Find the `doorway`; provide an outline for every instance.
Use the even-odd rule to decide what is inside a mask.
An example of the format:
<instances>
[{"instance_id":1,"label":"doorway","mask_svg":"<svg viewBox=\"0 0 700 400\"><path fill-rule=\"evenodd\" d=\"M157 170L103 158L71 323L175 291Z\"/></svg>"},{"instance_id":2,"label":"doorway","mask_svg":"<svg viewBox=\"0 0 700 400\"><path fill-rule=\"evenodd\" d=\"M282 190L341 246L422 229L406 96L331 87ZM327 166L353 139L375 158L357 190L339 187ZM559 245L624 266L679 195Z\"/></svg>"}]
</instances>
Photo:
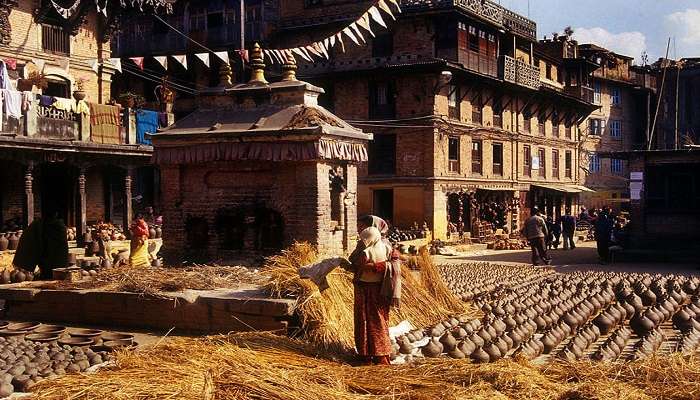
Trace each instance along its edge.
<instances>
[{"instance_id":1,"label":"doorway","mask_svg":"<svg viewBox=\"0 0 700 400\"><path fill-rule=\"evenodd\" d=\"M393 221L393 212L394 208L393 199L393 189L383 189L379 190L373 190L373 214L383 219L388 222Z\"/></svg>"},{"instance_id":2,"label":"doorway","mask_svg":"<svg viewBox=\"0 0 700 400\"><path fill-rule=\"evenodd\" d=\"M74 167L64 163L48 163L40 165L40 182L41 216L45 218L56 212L67 226L75 226L75 197L74 193L76 180Z\"/></svg>"}]
</instances>

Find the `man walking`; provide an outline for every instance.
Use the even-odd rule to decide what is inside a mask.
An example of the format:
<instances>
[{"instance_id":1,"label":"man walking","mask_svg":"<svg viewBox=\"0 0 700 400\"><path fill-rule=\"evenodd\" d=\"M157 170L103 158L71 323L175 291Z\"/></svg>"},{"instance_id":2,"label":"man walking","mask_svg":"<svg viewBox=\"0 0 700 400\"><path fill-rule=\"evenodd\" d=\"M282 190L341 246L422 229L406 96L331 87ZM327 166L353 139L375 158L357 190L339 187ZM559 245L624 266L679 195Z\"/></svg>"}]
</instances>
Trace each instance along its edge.
<instances>
[{"instance_id":1,"label":"man walking","mask_svg":"<svg viewBox=\"0 0 700 400\"><path fill-rule=\"evenodd\" d=\"M597 245L597 249L600 259L601 264L606 264L609 259L610 235L611 237L612 224L607 211L602 211L595 223L595 238Z\"/></svg>"},{"instance_id":2,"label":"man walking","mask_svg":"<svg viewBox=\"0 0 700 400\"><path fill-rule=\"evenodd\" d=\"M531 217L526 220L523 232L530 245L532 253L532 264L535 266L539 264L537 260L541 258L548 266L551 262L551 258L548 257L545 245L545 239L548 235L548 232L545 220L542 216L538 208L534 206Z\"/></svg>"},{"instance_id":3,"label":"man walking","mask_svg":"<svg viewBox=\"0 0 700 400\"><path fill-rule=\"evenodd\" d=\"M576 228L576 221L575 217L571 215L571 209L567 207L566 214L562 218L562 222L563 246L564 250L568 250L569 248L573 249L577 248L574 243L573 238Z\"/></svg>"}]
</instances>

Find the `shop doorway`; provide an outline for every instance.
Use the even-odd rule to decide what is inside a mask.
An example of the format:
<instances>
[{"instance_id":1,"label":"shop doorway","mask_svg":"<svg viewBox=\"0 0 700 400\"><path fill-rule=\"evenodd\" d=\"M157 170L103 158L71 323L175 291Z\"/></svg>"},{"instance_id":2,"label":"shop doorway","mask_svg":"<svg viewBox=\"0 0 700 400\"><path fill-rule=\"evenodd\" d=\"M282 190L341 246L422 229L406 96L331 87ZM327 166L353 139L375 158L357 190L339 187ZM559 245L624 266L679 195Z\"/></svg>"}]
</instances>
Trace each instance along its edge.
<instances>
[{"instance_id":1,"label":"shop doorway","mask_svg":"<svg viewBox=\"0 0 700 400\"><path fill-rule=\"evenodd\" d=\"M393 212L394 208L393 199L393 189L383 189L379 190L373 190L373 214L383 219L388 222L393 221Z\"/></svg>"},{"instance_id":2,"label":"shop doorway","mask_svg":"<svg viewBox=\"0 0 700 400\"><path fill-rule=\"evenodd\" d=\"M39 181L41 205L41 217L47 217L55 213L60 217L67 226L75 226L75 191L76 179L75 168L65 163L47 163L40 166Z\"/></svg>"}]
</instances>

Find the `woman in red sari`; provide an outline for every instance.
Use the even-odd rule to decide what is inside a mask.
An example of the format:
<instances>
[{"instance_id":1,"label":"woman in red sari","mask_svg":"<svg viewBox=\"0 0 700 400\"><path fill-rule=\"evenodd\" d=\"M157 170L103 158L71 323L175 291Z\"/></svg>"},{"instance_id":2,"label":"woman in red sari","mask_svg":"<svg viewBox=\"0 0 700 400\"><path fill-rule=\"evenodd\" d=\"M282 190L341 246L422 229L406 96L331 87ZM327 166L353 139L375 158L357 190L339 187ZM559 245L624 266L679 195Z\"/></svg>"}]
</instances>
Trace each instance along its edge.
<instances>
[{"instance_id":1,"label":"woman in red sari","mask_svg":"<svg viewBox=\"0 0 700 400\"><path fill-rule=\"evenodd\" d=\"M392 298L386 294L383 286L386 270L393 259L397 257L388 241L382 238L381 230L387 231L388 227L384 221L377 217L368 216L358 219L358 229L360 233L360 240L357 247L350 257L354 270L354 333L356 349L363 362L367 364L390 364L391 344L388 331L389 325L389 311L392 304Z\"/></svg>"}]
</instances>

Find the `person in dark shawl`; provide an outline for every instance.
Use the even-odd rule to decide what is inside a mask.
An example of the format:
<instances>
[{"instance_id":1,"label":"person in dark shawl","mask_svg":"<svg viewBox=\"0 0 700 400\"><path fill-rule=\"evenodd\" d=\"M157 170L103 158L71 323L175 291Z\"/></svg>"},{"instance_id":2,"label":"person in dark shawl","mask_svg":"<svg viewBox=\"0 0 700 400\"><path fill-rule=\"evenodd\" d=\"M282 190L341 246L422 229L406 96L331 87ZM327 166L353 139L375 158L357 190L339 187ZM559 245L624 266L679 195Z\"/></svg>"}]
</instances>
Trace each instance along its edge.
<instances>
[{"instance_id":1,"label":"person in dark shawl","mask_svg":"<svg viewBox=\"0 0 700 400\"><path fill-rule=\"evenodd\" d=\"M389 241L381 236L388 232L388 226L384 220L375 216L365 216L358 219L358 230L360 234L360 239L357 247L349 257L354 273L354 332L356 349L363 362L367 364L380 364L385 365L390 363L391 343L388 330L389 326L389 312L392 305L398 308L400 295L400 265L398 252L393 249Z\"/></svg>"},{"instance_id":2,"label":"person in dark shawl","mask_svg":"<svg viewBox=\"0 0 700 400\"><path fill-rule=\"evenodd\" d=\"M66 226L59 217L58 212L49 212L45 218L40 218L33 221L22 234L12 264L28 271L33 271L38 264L41 271L41 279L45 280L49 280L53 278L53 269L58 268L66 267L68 263L68 246Z\"/></svg>"}]
</instances>

